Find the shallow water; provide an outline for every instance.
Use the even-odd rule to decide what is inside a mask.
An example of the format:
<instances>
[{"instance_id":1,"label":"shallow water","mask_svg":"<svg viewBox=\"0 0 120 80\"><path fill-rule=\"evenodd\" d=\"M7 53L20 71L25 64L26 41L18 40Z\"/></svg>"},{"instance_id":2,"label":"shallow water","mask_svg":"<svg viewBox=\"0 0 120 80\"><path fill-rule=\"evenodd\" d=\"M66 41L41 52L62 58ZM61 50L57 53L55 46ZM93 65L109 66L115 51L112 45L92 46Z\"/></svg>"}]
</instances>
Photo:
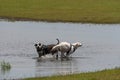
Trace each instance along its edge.
<instances>
[{"instance_id":1,"label":"shallow water","mask_svg":"<svg viewBox=\"0 0 120 80\"><path fill-rule=\"evenodd\" d=\"M0 72L0 79L12 79L21 78L32 77L47 76L63 74L79 73L83 72L96 71L105 69L109 69L117 67L120 67L120 41L120 36L119 38L120 30L120 24L109 24L111 25L106 24L102 25L103 24L83 24L63 23L56 23L36 22L19 22L21 21L16 22L12 22L0 21L0 62L4 61L9 62L12 66L11 70L4 73L1 69ZM78 49L71 55L72 57L68 60L61 61L59 58L59 60L55 60L51 55L48 55L42 59L38 61L36 58L38 56L35 50L34 45L36 43L40 42L46 44L56 43L57 41L54 39L59 38L61 42L62 41L66 41L71 43L79 41L82 42L83 46Z\"/></svg>"}]
</instances>

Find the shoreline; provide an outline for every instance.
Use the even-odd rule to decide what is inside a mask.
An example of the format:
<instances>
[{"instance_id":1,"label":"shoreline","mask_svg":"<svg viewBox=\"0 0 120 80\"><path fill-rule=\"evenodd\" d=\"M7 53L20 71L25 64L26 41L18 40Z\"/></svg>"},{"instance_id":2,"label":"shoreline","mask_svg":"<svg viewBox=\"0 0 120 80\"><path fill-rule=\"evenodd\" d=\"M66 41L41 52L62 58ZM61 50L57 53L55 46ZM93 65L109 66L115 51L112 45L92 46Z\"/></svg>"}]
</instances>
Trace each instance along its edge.
<instances>
[{"instance_id":1,"label":"shoreline","mask_svg":"<svg viewBox=\"0 0 120 80\"><path fill-rule=\"evenodd\" d=\"M36 19L28 18L14 17L0 17L0 21L8 21L12 22L19 21L23 21L36 22L42 22L55 23L59 22L62 23L76 23L89 24L120 24L119 22L99 22L85 21L81 22L83 21L76 21L68 20L70 21L66 20L54 20L40 19Z\"/></svg>"},{"instance_id":2,"label":"shoreline","mask_svg":"<svg viewBox=\"0 0 120 80\"><path fill-rule=\"evenodd\" d=\"M24 80L116 80L120 79L120 73L119 75L120 69L120 68L116 68L114 69L107 69L99 71L91 72L82 73L74 74L60 75L53 76L43 77L39 77L29 78L21 79Z\"/></svg>"}]
</instances>

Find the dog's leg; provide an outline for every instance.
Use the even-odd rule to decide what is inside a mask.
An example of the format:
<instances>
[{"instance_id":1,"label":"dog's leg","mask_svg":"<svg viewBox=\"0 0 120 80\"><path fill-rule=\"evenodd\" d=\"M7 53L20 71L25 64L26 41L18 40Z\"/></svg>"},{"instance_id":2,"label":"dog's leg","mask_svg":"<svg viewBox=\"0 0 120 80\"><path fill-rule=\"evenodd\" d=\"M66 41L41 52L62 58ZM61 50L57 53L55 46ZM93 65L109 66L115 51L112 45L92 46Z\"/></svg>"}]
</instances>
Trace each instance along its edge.
<instances>
[{"instance_id":1,"label":"dog's leg","mask_svg":"<svg viewBox=\"0 0 120 80\"><path fill-rule=\"evenodd\" d=\"M38 53L40 59L41 56L40 53L39 55Z\"/></svg>"},{"instance_id":2,"label":"dog's leg","mask_svg":"<svg viewBox=\"0 0 120 80\"><path fill-rule=\"evenodd\" d=\"M37 52L38 54L39 59L41 56L39 51Z\"/></svg>"},{"instance_id":3,"label":"dog's leg","mask_svg":"<svg viewBox=\"0 0 120 80\"><path fill-rule=\"evenodd\" d=\"M58 52L56 55L56 59L58 60Z\"/></svg>"},{"instance_id":4,"label":"dog's leg","mask_svg":"<svg viewBox=\"0 0 120 80\"><path fill-rule=\"evenodd\" d=\"M65 54L61 52L61 60L63 60L64 55Z\"/></svg>"},{"instance_id":5,"label":"dog's leg","mask_svg":"<svg viewBox=\"0 0 120 80\"><path fill-rule=\"evenodd\" d=\"M70 53L68 51L66 54L66 58L69 57Z\"/></svg>"},{"instance_id":6,"label":"dog's leg","mask_svg":"<svg viewBox=\"0 0 120 80\"><path fill-rule=\"evenodd\" d=\"M58 52L54 53L52 53L52 56L58 60Z\"/></svg>"},{"instance_id":7,"label":"dog's leg","mask_svg":"<svg viewBox=\"0 0 120 80\"><path fill-rule=\"evenodd\" d=\"M38 52L39 59L40 57L41 59L42 54L41 56L41 52Z\"/></svg>"}]
</instances>

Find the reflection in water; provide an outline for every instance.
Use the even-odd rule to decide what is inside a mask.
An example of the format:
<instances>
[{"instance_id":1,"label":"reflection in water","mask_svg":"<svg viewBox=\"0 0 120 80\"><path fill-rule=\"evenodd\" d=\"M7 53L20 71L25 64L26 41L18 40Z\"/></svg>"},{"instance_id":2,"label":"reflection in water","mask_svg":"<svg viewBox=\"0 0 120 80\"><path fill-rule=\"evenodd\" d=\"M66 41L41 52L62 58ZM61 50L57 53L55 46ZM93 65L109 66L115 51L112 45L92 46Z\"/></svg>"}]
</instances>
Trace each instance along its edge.
<instances>
[{"instance_id":1,"label":"reflection in water","mask_svg":"<svg viewBox=\"0 0 120 80\"><path fill-rule=\"evenodd\" d=\"M2 69L1 67L0 72L3 76L4 75L9 74L10 70L11 69Z\"/></svg>"},{"instance_id":2,"label":"reflection in water","mask_svg":"<svg viewBox=\"0 0 120 80\"><path fill-rule=\"evenodd\" d=\"M35 73L36 77L50 75L48 76L55 75L59 75L60 74L61 75L70 74L74 73L78 71L78 66L75 64L77 64L76 60L72 59L72 58L67 60L61 61L62 60L58 60L51 58L52 59L48 59L39 61L37 59L36 64L36 75Z\"/></svg>"}]
</instances>

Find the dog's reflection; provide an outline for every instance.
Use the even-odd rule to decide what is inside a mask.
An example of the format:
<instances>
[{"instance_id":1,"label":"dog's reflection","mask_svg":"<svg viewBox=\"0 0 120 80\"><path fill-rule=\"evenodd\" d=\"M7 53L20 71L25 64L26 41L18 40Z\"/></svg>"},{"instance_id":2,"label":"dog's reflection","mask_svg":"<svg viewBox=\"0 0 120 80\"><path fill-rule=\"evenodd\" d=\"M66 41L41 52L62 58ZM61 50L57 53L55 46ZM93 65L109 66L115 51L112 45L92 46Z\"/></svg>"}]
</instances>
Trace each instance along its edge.
<instances>
[{"instance_id":1,"label":"dog's reflection","mask_svg":"<svg viewBox=\"0 0 120 80\"><path fill-rule=\"evenodd\" d=\"M52 58L50 59L51 58L47 59L43 59L45 60L38 58L40 59L37 59L35 64L36 66L35 70L36 68L35 72L36 70L36 75L35 73L36 77L45 76L57 75L62 74L67 74L72 73L78 71L77 68L78 70L77 66L78 68L76 60L71 59L71 58L68 60L60 61L62 60L57 60Z\"/></svg>"}]
</instances>

